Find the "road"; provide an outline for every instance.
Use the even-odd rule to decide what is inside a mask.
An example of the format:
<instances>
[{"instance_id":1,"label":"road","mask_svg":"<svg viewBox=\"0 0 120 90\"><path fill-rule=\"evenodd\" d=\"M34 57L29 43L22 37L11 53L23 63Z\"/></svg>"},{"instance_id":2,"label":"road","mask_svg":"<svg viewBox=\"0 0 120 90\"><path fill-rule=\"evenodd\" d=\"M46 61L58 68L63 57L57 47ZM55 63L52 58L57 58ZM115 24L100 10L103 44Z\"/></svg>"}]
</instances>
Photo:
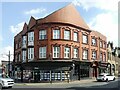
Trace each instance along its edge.
<instances>
[{"instance_id":1,"label":"road","mask_svg":"<svg viewBox=\"0 0 120 90\"><path fill-rule=\"evenodd\" d=\"M15 84L13 88L11 89L4 89L7 90L28 90L26 89L31 90L41 90L40 88L44 89L46 90L46 89L50 90L51 88L51 90L55 89L60 90L58 89L62 90L60 89L65 90L91 90L89 89L94 90L120 90L120 89L117 89L119 85L120 88L120 79L116 79L115 81L105 82L98 82L94 80L93 81L89 81L84 83L82 83L79 81L72 82L68 83L62 82L64 83L51 83L53 84L47 83L43 83L29 84L25 85L27 84Z\"/></svg>"}]
</instances>

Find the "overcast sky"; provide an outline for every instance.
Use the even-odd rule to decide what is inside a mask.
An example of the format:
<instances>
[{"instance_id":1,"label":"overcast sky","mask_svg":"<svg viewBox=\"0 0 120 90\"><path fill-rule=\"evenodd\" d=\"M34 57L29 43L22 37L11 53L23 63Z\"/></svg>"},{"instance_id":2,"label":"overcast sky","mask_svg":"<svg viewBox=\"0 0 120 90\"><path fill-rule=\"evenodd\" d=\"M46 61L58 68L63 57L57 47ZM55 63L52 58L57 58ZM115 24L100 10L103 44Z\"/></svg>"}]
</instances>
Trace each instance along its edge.
<instances>
[{"instance_id":1,"label":"overcast sky","mask_svg":"<svg viewBox=\"0 0 120 90\"><path fill-rule=\"evenodd\" d=\"M58 0L57 2L53 2L56 0L49 0L49 3L48 0L44 0L44 2L37 0L34 3L33 0L29 0L28 2L24 2L24 0L16 0L20 2L16 2L15 0L2 0L2 2L0 4L0 12L3 14L0 14L0 23L0 55L0 59L4 60L8 60L7 56L6 58L6 53L7 55L9 50L12 52L10 53L13 54L14 36L19 32L21 31L25 22L28 23L28 20L29 22L31 16L35 17L36 19L44 17L53 12L67 5L71 2L73 3L78 11L90 28L91 29L98 31L107 37L107 41L110 41L114 43L114 46L118 46L118 0L66 0ZM11 61L13 58L11 54ZM3 55L1 55L1 54L5 54Z\"/></svg>"}]
</instances>

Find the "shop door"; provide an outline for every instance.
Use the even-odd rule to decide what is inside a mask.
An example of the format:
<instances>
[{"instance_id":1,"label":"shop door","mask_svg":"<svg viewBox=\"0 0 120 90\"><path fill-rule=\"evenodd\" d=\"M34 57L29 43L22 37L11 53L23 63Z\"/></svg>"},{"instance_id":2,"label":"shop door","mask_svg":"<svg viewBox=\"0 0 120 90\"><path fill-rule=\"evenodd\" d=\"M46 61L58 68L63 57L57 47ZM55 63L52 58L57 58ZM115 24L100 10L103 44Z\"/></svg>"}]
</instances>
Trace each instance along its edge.
<instances>
[{"instance_id":1,"label":"shop door","mask_svg":"<svg viewBox=\"0 0 120 90\"><path fill-rule=\"evenodd\" d=\"M35 82L39 82L40 80L40 71L35 71L34 74L34 80Z\"/></svg>"}]
</instances>

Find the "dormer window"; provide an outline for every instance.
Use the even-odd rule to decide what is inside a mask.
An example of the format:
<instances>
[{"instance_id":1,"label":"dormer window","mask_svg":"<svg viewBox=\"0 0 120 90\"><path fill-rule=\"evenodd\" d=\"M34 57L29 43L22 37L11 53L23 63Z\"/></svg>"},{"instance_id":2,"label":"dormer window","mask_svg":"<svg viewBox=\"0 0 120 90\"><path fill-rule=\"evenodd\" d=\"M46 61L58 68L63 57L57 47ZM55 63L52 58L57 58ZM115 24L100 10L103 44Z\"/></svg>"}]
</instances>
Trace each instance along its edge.
<instances>
[{"instance_id":1,"label":"dormer window","mask_svg":"<svg viewBox=\"0 0 120 90\"><path fill-rule=\"evenodd\" d=\"M34 44L34 32L28 32L28 46L33 46Z\"/></svg>"},{"instance_id":2,"label":"dormer window","mask_svg":"<svg viewBox=\"0 0 120 90\"><path fill-rule=\"evenodd\" d=\"M29 32L28 35L28 42L30 42L34 41L34 32Z\"/></svg>"},{"instance_id":3,"label":"dormer window","mask_svg":"<svg viewBox=\"0 0 120 90\"><path fill-rule=\"evenodd\" d=\"M23 36L22 39L22 47L25 47L26 49L27 40L27 36Z\"/></svg>"}]
</instances>

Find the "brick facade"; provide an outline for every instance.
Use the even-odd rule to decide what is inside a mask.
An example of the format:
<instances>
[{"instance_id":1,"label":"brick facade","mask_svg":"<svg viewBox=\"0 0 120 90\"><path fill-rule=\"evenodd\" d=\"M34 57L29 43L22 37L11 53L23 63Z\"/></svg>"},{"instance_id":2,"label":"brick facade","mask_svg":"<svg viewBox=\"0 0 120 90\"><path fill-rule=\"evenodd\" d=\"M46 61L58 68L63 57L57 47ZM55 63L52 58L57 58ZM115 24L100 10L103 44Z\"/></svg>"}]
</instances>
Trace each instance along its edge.
<instances>
[{"instance_id":1,"label":"brick facade","mask_svg":"<svg viewBox=\"0 0 120 90\"><path fill-rule=\"evenodd\" d=\"M71 65L65 66L64 67L68 68L71 67L71 66L74 60L76 62L75 65L78 71L78 78L80 77L79 72L83 72L87 74L87 77L91 76L93 74L88 74L90 73L89 70L91 62L96 61L106 63L107 59L107 55L106 48L107 40L105 36L100 33L96 31L90 30L86 23L84 21L81 17L78 12L71 3L70 5L69 5L53 13L42 19L39 19L37 20L32 17L31 18L28 25L25 23L22 31L15 36L14 39L14 62L16 65L20 64L21 66L22 64L25 69L24 63L27 66L25 67L30 66L27 64L34 62L40 63L42 60L42 62L51 61L50 63L54 61L56 61L56 63L62 62L67 64L67 62L71 62ZM39 58L39 48L45 46L46 48L46 58ZM58 58L53 58L53 47L55 46L59 46L60 48L60 53ZM28 33L30 32L34 32L34 41L32 46L29 46L28 43ZM30 47L34 48L34 58L30 61L28 61L28 48L30 48ZM46 30L46 38L42 40L40 40L39 31L41 31L42 30ZM59 39L53 39L53 30L58 30L60 31L59 35ZM65 47L69 47L70 51L70 57L68 58L64 58L65 52ZM26 36L27 38L26 48L23 48L22 46L22 42L23 36ZM70 39L68 40L64 39L65 35L64 34L65 29L66 30L70 32ZM25 50L26 50L26 60L27 61L23 62L22 57L22 51ZM77 48L78 52L78 57L76 58L74 58L74 48ZM83 59L83 51L86 50L87 50L87 60ZM95 51L97 56L96 57L94 60L92 57L92 51ZM83 43L83 35L87 36L87 43ZM92 45L92 38L95 38L96 42L96 45ZM77 34L77 41L74 40L74 32L78 33ZM100 53L102 53L102 60L100 60ZM100 47L100 40L102 43L102 47ZM79 62L83 62L83 65L82 63L79 67ZM84 65L86 65L86 70L84 70ZM61 65L61 70L63 69L63 65L62 67ZM57 69L57 64L55 66ZM18 57L20 54L20 58ZM69 70L67 69L65 70L68 70L69 73ZM85 63L89 62L88 63L88 64ZM72 12L71 14L69 13ZM30 68L33 66L29 67Z\"/></svg>"}]
</instances>

